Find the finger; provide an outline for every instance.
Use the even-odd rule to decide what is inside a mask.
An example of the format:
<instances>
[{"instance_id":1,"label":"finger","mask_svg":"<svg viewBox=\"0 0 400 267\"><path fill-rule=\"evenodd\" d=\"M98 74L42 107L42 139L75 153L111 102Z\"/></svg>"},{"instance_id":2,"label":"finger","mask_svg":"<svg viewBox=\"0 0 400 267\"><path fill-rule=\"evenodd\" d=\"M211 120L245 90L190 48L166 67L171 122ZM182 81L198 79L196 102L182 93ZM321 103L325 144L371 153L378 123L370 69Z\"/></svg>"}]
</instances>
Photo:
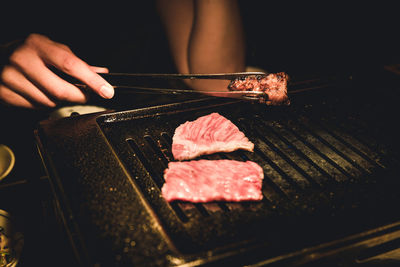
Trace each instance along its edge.
<instances>
[{"instance_id":1,"label":"finger","mask_svg":"<svg viewBox=\"0 0 400 267\"><path fill-rule=\"evenodd\" d=\"M109 72L108 68L104 67L93 66L89 66L91 70L97 73L109 73Z\"/></svg>"},{"instance_id":2,"label":"finger","mask_svg":"<svg viewBox=\"0 0 400 267\"><path fill-rule=\"evenodd\" d=\"M19 69L24 75L28 79L37 87L45 93L53 98L60 100L81 103L85 103L87 99L86 95L78 88L72 84L67 82L52 72L30 47L26 47L20 49L14 53L10 59L11 63Z\"/></svg>"},{"instance_id":3,"label":"finger","mask_svg":"<svg viewBox=\"0 0 400 267\"><path fill-rule=\"evenodd\" d=\"M44 106L51 107L55 107L56 103L52 100L31 82L18 70L13 66L8 65L4 67L1 76L2 81L6 86L25 98Z\"/></svg>"},{"instance_id":4,"label":"finger","mask_svg":"<svg viewBox=\"0 0 400 267\"><path fill-rule=\"evenodd\" d=\"M31 109L36 108L36 105L35 105L22 96L13 91L4 85L0 83L0 101L6 104L14 106L26 108L30 108Z\"/></svg>"},{"instance_id":5,"label":"finger","mask_svg":"<svg viewBox=\"0 0 400 267\"><path fill-rule=\"evenodd\" d=\"M38 49L39 56L44 59L46 63L54 66L64 72L78 79L87 85L95 92L105 98L112 98L114 94L114 89L110 84L94 71L91 68L88 64L73 54L70 50L66 50L56 45L52 41L48 40L48 42L44 42Z\"/></svg>"}]
</instances>

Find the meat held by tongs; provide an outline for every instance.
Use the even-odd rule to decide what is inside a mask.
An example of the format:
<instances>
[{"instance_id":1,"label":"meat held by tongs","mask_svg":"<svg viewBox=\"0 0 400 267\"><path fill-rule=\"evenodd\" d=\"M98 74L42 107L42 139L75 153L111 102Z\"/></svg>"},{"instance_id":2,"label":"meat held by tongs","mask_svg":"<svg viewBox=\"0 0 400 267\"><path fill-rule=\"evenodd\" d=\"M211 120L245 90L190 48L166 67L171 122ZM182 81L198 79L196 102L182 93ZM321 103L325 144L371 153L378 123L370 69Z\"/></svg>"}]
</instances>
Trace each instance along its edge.
<instances>
[{"instance_id":1,"label":"meat held by tongs","mask_svg":"<svg viewBox=\"0 0 400 267\"><path fill-rule=\"evenodd\" d=\"M269 97L264 100L267 105L289 105L290 101L287 94L288 75L282 71L278 73L272 73L265 75L254 75L250 76L242 77L232 80L228 87L229 91L247 91L264 92Z\"/></svg>"},{"instance_id":2,"label":"meat held by tongs","mask_svg":"<svg viewBox=\"0 0 400 267\"><path fill-rule=\"evenodd\" d=\"M115 89L123 90L124 89L136 93L175 94L173 95L184 94L202 94L220 97L236 98L270 105L289 105L290 103L287 93L287 88L288 76L285 72L267 74L263 72L243 72L239 73L227 73L205 74L150 74L128 73L109 73L101 74L105 79L112 78L119 78L125 80L129 79L128 84L117 84L111 83ZM214 79L227 80L230 82L228 87L224 90L199 90L171 88L155 88L151 86L136 86L135 84L139 79L143 79L147 81L160 80L160 79L169 80L177 79L183 80L187 79L191 80L196 79ZM74 85L85 88L87 86L80 84Z\"/></svg>"}]
</instances>

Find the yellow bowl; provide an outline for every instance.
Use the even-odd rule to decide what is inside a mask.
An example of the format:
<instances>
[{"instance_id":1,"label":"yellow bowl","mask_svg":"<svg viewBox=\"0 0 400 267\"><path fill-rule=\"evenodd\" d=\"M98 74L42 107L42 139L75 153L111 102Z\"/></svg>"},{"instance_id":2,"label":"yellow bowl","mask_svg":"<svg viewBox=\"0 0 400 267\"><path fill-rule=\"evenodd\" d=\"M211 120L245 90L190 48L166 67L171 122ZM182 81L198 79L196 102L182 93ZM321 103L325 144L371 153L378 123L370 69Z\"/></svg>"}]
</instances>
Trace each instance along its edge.
<instances>
[{"instance_id":1,"label":"yellow bowl","mask_svg":"<svg viewBox=\"0 0 400 267\"><path fill-rule=\"evenodd\" d=\"M11 171L14 166L15 162L15 156L12 150L8 147L6 145L0 144L0 181L8 175Z\"/></svg>"}]
</instances>

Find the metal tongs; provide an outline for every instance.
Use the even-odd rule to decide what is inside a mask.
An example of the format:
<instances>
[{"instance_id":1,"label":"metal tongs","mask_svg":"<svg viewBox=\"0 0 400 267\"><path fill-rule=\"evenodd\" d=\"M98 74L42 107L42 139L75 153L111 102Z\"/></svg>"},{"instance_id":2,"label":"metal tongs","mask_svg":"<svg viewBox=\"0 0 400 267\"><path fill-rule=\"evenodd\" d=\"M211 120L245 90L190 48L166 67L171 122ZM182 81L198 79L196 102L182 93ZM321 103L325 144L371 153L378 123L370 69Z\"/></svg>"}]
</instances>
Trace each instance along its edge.
<instances>
[{"instance_id":1,"label":"metal tongs","mask_svg":"<svg viewBox=\"0 0 400 267\"><path fill-rule=\"evenodd\" d=\"M148 86L134 86L135 82L140 79L145 81L162 80L207 79L215 79L232 81L238 79L243 79L249 76L265 76L269 74L262 72L239 72L237 73L228 73L206 74L152 74L146 73L142 74L134 73L102 73L101 76L107 80L112 79L117 79L129 80L129 84L114 84L111 82L112 86L116 89L124 89L136 93L172 94L176 95L183 94L202 94L219 97L235 98L252 101L264 102L268 99L268 95L264 92L260 91L230 91L227 87L227 91L219 90L199 90L185 89L163 88L159 88ZM74 84L80 87L86 87L82 84Z\"/></svg>"}]
</instances>

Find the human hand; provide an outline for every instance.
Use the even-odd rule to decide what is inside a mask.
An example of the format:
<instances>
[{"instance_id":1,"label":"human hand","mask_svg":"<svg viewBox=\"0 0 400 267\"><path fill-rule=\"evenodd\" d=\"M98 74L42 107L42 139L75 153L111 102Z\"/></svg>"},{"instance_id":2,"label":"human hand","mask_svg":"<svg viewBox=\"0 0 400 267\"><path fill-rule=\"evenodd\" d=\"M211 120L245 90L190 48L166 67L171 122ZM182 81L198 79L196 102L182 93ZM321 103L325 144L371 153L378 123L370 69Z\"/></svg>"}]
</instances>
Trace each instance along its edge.
<instances>
[{"instance_id":1,"label":"human hand","mask_svg":"<svg viewBox=\"0 0 400 267\"><path fill-rule=\"evenodd\" d=\"M114 88L98 74L108 72L107 68L91 66L86 63L77 57L66 45L55 42L44 36L39 34L31 34L25 40L9 57L9 64L5 66L0 74L0 100L8 104L16 106L29 108L46 107L54 107L61 101L80 103L85 103L88 97L86 93L74 85L66 81L56 74L49 68L53 67L83 82L90 89L104 98L112 98L114 94Z\"/></svg>"}]
</instances>

